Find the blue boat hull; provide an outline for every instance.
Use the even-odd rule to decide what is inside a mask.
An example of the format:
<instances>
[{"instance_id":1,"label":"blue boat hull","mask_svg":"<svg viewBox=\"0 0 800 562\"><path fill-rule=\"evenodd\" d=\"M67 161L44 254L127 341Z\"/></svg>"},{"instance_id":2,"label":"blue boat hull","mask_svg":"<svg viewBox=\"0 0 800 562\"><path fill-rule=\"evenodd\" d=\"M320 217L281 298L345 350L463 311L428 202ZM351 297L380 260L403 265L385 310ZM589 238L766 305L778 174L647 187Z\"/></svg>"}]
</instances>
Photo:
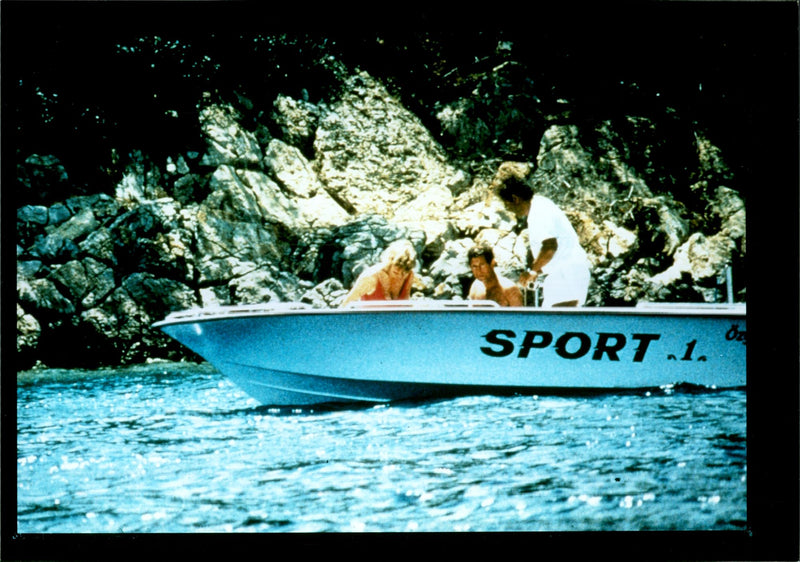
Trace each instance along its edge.
<instances>
[{"instance_id":1,"label":"blue boat hull","mask_svg":"<svg viewBox=\"0 0 800 562\"><path fill-rule=\"evenodd\" d=\"M252 307L227 307L174 314L155 326L206 359L245 391L264 405L288 406L340 402L379 402L464 394L626 390L651 388L680 383L720 388L738 388L746 386L746 315L744 306L545 309L407 302L333 310L301 309L295 305Z\"/></svg>"}]
</instances>

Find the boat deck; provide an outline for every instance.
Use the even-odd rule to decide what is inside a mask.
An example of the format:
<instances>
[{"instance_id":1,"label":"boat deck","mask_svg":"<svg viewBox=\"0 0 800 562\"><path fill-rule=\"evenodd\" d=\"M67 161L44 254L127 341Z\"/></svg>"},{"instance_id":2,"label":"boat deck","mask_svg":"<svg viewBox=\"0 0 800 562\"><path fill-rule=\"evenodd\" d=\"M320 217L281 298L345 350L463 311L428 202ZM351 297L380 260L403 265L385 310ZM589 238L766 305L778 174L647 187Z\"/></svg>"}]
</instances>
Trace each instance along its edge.
<instances>
[{"instance_id":1,"label":"boat deck","mask_svg":"<svg viewBox=\"0 0 800 562\"><path fill-rule=\"evenodd\" d=\"M196 322L211 319L273 315L338 314L365 312L396 312L400 311L441 312L485 312L517 314L523 312L532 314L611 315L718 316L746 316L746 303L640 303L632 307L574 307L552 308L520 307L502 307L493 301L455 301L414 299L399 301L363 301L350 303L342 308L329 309L313 307L305 303L291 302L227 305L190 309L169 314L165 319L154 324L156 328L169 324L181 322Z\"/></svg>"}]
</instances>

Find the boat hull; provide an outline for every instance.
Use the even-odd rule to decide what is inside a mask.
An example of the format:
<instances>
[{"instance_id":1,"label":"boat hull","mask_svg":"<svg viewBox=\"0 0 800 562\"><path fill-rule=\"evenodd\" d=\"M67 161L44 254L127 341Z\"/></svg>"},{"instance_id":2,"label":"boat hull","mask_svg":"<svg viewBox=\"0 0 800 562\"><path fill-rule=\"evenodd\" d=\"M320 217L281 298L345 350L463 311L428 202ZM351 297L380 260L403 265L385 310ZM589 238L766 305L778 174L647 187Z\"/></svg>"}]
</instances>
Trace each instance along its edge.
<instances>
[{"instance_id":1,"label":"boat hull","mask_svg":"<svg viewBox=\"0 0 800 562\"><path fill-rule=\"evenodd\" d=\"M383 402L407 399L490 393L515 394L644 389L679 383L735 389L746 385L746 318L744 306L702 307L542 309L436 305L427 302L333 310L294 309L290 306L230 307L171 315L156 326L209 361L251 396L266 405L306 405L333 402Z\"/></svg>"}]
</instances>

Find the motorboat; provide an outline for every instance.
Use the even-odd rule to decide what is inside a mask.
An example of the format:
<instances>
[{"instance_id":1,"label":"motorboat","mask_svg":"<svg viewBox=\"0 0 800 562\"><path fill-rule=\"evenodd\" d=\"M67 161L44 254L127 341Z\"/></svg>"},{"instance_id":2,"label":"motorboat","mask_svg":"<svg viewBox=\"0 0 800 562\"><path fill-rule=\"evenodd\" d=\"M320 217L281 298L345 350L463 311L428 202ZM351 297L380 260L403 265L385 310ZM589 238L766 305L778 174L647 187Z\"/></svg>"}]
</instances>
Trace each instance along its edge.
<instances>
[{"instance_id":1,"label":"motorboat","mask_svg":"<svg viewBox=\"0 0 800 562\"><path fill-rule=\"evenodd\" d=\"M659 388L682 383L715 389L746 388L746 304L641 304L634 307L579 307L565 308L501 307L491 301L418 300L357 302L340 309L315 308L303 303L271 303L200 308L173 313L153 325L205 359L261 404L272 406L302 406L327 403L378 403L402 400L484 394L544 394L622 391Z\"/></svg>"}]
</instances>

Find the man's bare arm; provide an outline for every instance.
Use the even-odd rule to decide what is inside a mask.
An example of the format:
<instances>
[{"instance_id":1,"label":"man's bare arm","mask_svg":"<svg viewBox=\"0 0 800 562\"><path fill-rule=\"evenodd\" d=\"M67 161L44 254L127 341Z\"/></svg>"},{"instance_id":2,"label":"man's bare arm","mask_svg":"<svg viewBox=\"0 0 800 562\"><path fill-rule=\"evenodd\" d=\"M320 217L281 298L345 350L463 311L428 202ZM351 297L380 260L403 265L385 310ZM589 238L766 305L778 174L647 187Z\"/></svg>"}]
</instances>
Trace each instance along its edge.
<instances>
[{"instance_id":1,"label":"man's bare arm","mask_svg":"<svg viewBox=\"0 0 800 562\"><path fill-rule=\"evenodd\" d=\"M543 241L541 250L532 265L532 271L524 270L520 276L519 283L524 286L531 282L536 280L543 267L547 265L552 259L558 247L556 238L551 238Z\"/></svg>"},{"instance_id":2,"label":"man's bare arm","mask_svg":"<svg viewBox=\"0 0 800 562\"><path fill-rule=\"evenodd\" d=\"M512 286L506 290L506 297L509 303L509 306L523 306L522 296L520 289L516 286Z\"/></svg>"}]
</instances>

